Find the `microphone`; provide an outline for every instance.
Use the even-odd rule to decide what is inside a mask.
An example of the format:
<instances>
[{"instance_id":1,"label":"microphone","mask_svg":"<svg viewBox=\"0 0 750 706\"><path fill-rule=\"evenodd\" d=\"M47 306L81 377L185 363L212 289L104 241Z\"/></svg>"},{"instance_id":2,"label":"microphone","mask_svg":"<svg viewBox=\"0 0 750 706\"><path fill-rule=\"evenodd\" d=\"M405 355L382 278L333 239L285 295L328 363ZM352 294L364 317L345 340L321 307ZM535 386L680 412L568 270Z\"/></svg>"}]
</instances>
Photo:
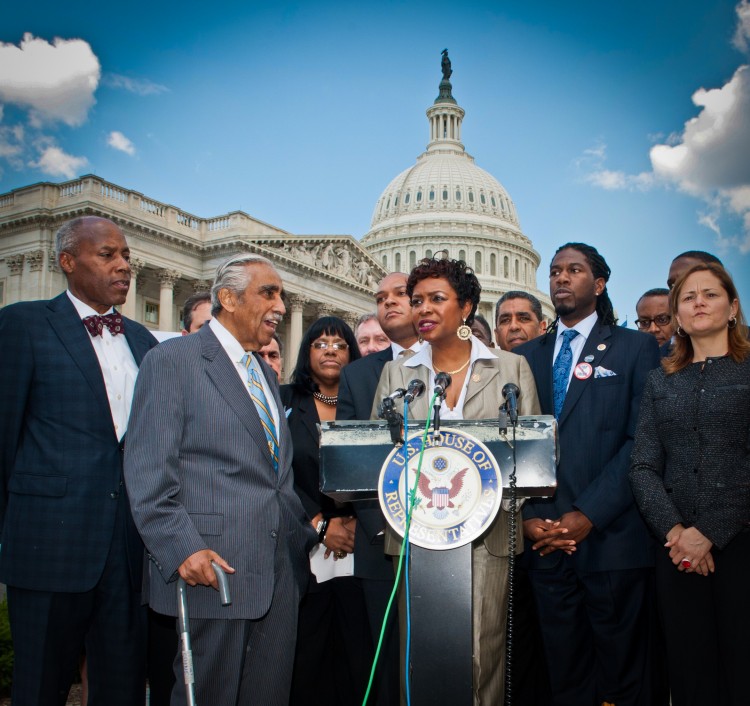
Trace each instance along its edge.
<instances>
[{"instance_id":1,"label":"microphone","mask_svg":"<svg viewBox=\"0 0 750 706\"><path fill-rule=\"evenodd\" d=\"M444 400L447 388L451 385L452 379L448 373L444 372L439 372L435 377L435 387L432 394L437 394Z\"/></svg>"},{"instance_id":2,"label":"microphone","mask_svg":"<svg viewBox=\"0 0 750 706\"><path fill-rule=\"evenodd\" d=\"M395 400L405 396L407 394L407 390L403 388L398 388L384 399Z\"/></svg>"},{"instance_id":3,"label":"microphone","mask_svg":"<svg viewBox=\"0 0 750 706\"><path fill-rule=\"evenodd\" d=\"M506 383L502 389L502 394L506 401L509 418L512 424L516 424L518 420L518 399L520 396L520 391L517 385L510 383Z\"/></svg>"},{"instance_id":4,"label":"microphone","mask_svg":"<svg viewBox=\"0 0 750 706\"><path fill-rule=\"evenodd\" d=\"M415 399L419 398L424 392L426 388L425 383L418 379L416 379L409 382L407 391L404 397L405 401L410 404Z\"/></svg>"}]
</instances>

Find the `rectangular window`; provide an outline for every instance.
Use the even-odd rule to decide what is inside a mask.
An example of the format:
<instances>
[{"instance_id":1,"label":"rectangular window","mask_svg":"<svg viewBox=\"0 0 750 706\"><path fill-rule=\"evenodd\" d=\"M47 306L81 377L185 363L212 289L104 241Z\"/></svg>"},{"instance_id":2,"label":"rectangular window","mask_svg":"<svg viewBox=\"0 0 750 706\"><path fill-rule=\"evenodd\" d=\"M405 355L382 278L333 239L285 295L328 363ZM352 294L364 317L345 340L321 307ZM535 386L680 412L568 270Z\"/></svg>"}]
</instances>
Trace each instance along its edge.
<instances>
[{"instance_id":1,"label":"rectangular window","mask_svg":"<svg viewBox=\"0 0 750 706\"><path fill-rule=\"evenodd\" d=\"M159 325L159 304L152 302L147 301L145 304L145 312L144 319L146 323L155 325Z\"/></svg>"}]
</instances>

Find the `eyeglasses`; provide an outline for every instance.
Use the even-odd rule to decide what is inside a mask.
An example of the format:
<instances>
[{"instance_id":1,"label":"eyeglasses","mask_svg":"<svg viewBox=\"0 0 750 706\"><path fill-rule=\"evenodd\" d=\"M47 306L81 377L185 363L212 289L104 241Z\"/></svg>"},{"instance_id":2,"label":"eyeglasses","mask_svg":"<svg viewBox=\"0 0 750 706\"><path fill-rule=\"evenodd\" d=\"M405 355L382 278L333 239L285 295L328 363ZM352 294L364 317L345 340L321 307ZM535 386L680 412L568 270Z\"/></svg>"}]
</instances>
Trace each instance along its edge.
<instances>
[{"instance_id":1,"label":"eyeglasses","mask_svg":"<svg viewBox=\"0 0 750 706\"><path fill-rule=\"evenodd\" d=\"M646 330L650 328L652 323L656 323L657 326L667 326L671 321L671 314L662 314L652 318L644 318L636 319L635 323L638 328L642 330Z\"/></svg>"},{"instance_id":2,"label":"eyeglasses","mask_svg":"<svg viewBox=\"0 0 750 706\"><path fill-rule=\"evenodd\" d=\"M311 344L314 349L324 351L329 349L329 348L335 351L344 351L348 349L348 344L344 342L340 342L328 343L324 341L316 341Z\"/></svg>"}]
</instances>

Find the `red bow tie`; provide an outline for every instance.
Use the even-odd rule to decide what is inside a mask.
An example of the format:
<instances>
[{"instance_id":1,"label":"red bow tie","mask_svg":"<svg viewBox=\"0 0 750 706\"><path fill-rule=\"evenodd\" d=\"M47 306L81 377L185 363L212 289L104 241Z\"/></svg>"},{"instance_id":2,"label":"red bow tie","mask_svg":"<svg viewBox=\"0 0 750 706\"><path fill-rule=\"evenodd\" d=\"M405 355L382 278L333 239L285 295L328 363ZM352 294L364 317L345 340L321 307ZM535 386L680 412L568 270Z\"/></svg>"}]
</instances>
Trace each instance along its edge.
<instances>
[{"instance_id":1,"label":"red bow tie","mask_svg":"<svg viewBox=\"0 0 750 706\"><path fill-rule=\"evenodd\" d=\"M100 336L105 326L109 329L112 336L116 335L124 332L123 319L119 313L111 313L102 316L98 315L92 315L82 319L84 325L92 337Z\"/></svg>"}]
</instances>

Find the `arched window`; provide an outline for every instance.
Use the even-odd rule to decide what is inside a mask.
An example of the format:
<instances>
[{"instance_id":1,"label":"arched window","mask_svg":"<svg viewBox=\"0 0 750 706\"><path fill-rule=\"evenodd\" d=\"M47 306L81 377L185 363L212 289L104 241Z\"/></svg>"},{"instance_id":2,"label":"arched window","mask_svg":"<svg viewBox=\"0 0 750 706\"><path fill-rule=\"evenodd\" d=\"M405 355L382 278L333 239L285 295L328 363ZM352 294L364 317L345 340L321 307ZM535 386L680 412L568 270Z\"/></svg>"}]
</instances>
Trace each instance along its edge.
<instances>
[{"instance_id":1,"label":"arched window","mask_svg":"<svg viewBox=\"0 0 750 706\"><path fill-rule=\"evenodd\" d=\"M466 260L466 251L462 249L462 250L459 251L459 254L458 259L465 262Z\"/></svg>"},{"instance_id":2,"label":"arched window","mask_svg":"<svg viewBox=\"0 0 750 706\"><path fill-rule=\"evenodd\" d=\"M387 200L386 207L387 210L390 206L390 195Z\"/></svg>"},{"instance_id":3,"label":"arched window","mask_svg":"<svg viewBox=\"0 0 750 706\"><path fill-rule=\"evenodd\" d=\"M474 196L473 191L470 190L468 193L468 200L470 203L474 203Z\"/></svg>"},{"instance_id":4,"label":"arched window","mask_svg":"<svg viewBox=\"0 0 750 706\"><path fill-rule=\"evenodd\" d=\"M388 256L384 255L382 257L382 266L387 270L388 268L387 261L387 257Z\"/></svg>"},{"instance_id":5,"label":"arched window","mask_svg":"<svg viewBox=\"0 0 750 706\"><path fill-rule=\"evenodd\" d=\"M397 195L394 200L394 206L395 208L398 204L398 195Z\"/></svg>"},{"instance_id":6,"label":"arched window","mask_svg":"<svg viewBox=\"0 0 750 706\"><path fill-rule=\"evenodd\" d=\"M509 276L509 258L508 256L504 256L503 261L503 277L507 279Z\"/></svg>"},{"instance_id":7,"label":"arched window","mask_svg":"<svg viewBox=\"0 0 750 706\"><path fill-rule=\"evenodd\" d=\"M456 201L461 201L462 199L462 195L460 189L457 189L455 195Z\"/></svg>"},{"instance_id":8,"label":"arched window","mask_svg":"<svg viewBox=\"0 0 750 706\"><path fill-rule=\"evenodd\" d=\"M396 252L395 257L395 269L396 271L400 271L401 267L401 254Z\"/></svg>"},{"instance_id":9,"label":"arched window","mask_svg":"<svg viewBox=\"0 0 750 706\"><path fill-rule=\"evenodd\" d=\"M519 282L519 262L516 258L515 263L515 280Z\"/></svg>"},{"instance_id":10,"label":"arched window","mask_svg":"<svg viewBox=\"0 0 750 706\"><path fill-rule=\"evenodd\" d=\"M422 198L422 193L421 189L417 191L416 198L416 202L419 203L421 202Z\"/></svg>"},{"instance_id":11,"label":"arched window","mask_svg":"<svg viewBox=\"0 0 750 706\"><path fill-rule=\"evenodd\" d=\"M412 269L415 267L416 263L416 252L412 249L409 254L409 268Z\"/></svg>"},{"instance_id":12,"label":"arched window","mask_svg":"<svg viewBox=\"0 0 750 706\"><path fill-rule=\"evenodd\" d=\"M435 194L434 189L431 189L429 192L429 199L430 201L434 201L435 199Z\"/></svg>"},{"instance_id":13,"label":"arched window","mask_svg":"<svg viewBox=\"0 0 750 706\"><path fill-rule=\"evenodd\" d=\"M480 196L480 201L482 205L486 205L486 198L484 193L481 193Z\"/></svg>"},{"instance_id":14,"label":"arched window","mask_svg":"<svg viewBox=\"0 0 750 706\"><path fill-rule=\"evenodd\" d=\"M497 261L496 254L492 253L490 257L490 275L492 276L496 276L497 272Z\"/></svg>"},{"instance_id":15,"label":"arched window","mask_svg":"<svg viewBox=\"0 0 750 706\"><path fill-rule=\"evenodd\" d=\"M474 269L477 274L482 274L482 255L480 251L475 252L475 265Z\"/></svg>"},{"instance_id":16,"label":"arched window","mask_svg":"<svg viewBox=\"0 0 750 706\"><path fill-rule=\"evenodd\" d=\"M442 199L443 201L447 201L448 199L448 190L446 189L445 188L442 192Z\"/></svg>"},{"instance_id":17,"label":"arched window","mask_svg":"<svg viewBox=\"0 0 750 706\"><path fill-rule=\"evenodd\" d=\"M496 201L494 196L495 195L491 196L491 204L493 208L496 208Z\"/></svg>"},{"instance_id":18,"label":"arched window","mask_svg":"<svg viewBox=\"0 0 750 706\"><path fill-rule=\"evenodd\" d=\"M434 256L433 255L432 250L428 249L425 253L425 258L430 259Z\"/></svg>"},{"instance_id":19,"label":"arched window","mask_svg":"<svg viewBox=\"0 0 750 706\"><path fill-rule=\"evenodd\" d=\"M410 200L410 194L408 191L405 195L404 200L404 204L407 205L409 204Z\"/></svg>"}]
</instances>

